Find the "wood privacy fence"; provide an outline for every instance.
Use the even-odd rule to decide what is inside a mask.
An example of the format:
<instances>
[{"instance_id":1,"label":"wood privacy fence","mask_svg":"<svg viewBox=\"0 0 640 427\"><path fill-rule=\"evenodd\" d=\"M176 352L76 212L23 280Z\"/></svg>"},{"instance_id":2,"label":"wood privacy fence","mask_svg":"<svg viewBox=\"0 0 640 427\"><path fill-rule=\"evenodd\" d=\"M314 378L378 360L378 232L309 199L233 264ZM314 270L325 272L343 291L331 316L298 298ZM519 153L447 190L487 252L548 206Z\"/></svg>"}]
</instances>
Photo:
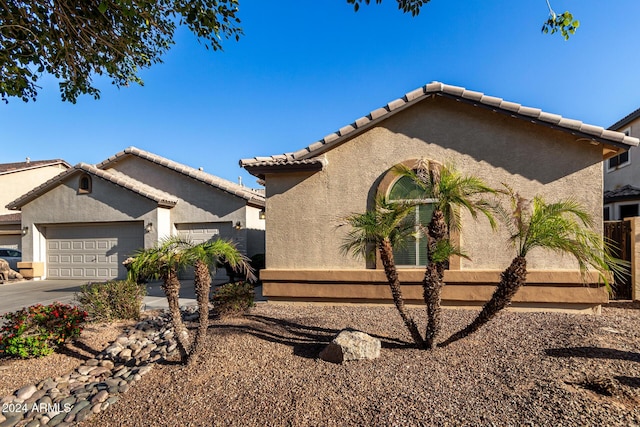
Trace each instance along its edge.
<instances>
[{"instance_id":1,"label":"wood privacy fence","mask_svg":"<svg viewBox=\"0 0 640 427\"><path fill-rule=\"evenodd\" d=\"M624 220L620 221L604 221L604 233L605 241L609 242L613 251L614 256L625 261L629 262L629 267L625 273L615 275L615 283L613 287L614 292L613 299L620 300L628 300L633 298L633 283L634 283L631 265L633 264L633 243L635 239L633 239L633 234L632 220Z\"/></svg>"}]
</instances>

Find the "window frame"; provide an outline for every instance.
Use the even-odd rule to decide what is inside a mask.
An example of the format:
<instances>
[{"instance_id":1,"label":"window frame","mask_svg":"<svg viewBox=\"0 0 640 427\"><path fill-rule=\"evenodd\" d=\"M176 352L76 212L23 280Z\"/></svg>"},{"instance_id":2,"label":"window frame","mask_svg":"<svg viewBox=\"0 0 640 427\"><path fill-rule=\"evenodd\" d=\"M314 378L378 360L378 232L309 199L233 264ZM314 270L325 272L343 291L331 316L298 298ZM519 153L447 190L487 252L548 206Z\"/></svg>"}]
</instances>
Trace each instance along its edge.
<instances>
[{"instance_id":1,"label":"window frame","mask_svg":"<svg viewBox=\"0 0 640 427\"><path fill-rule=\"evenodd\" d=\"M375 196L380 197L387 196L392 186L400 176L394 171L394 167L401 165L409 168L414 169L419 161L427 161L437 166L441 167L441 163L427 158L420 159L416 158L411 158L392 166L381 174L375 191ZM461 257L458 255L452 255L449 259L448 270L457 271L461 270L462 266ZM459 230L449 230L450 236L450 240L455 246L460 246L461 242L461 236ZM379 252L378 250L373 264L367 264L367 268L382 270L383 267ZM410 268L402 268L402 270L408 270L412 268L417 271L417 266L410 266ZM373 197L370 202L373 203ZM425 269L423 267L419 269Z\"/></svg>"},{"instance_id":2,"label":"window frame","mask_svg":"<svg viewBox=\"0 0 640 427\"><path fill-rule=\"evenodd\" d=\"M85 173L81 175L78 181L78 193L81 194L88 194L92 192L92 180L90 175ZM83 187L83 183L86 179L87 184L86 188Z\"/></svg>"},{"instance_id":3,"label":"window frame","mask_svg":"<svg viewBox=\"0 0 640 427\"><path fill-rule=\"evenodd\" d=\"M400 264L396 262L396 267L401 268L412 268L419 267L424 268L428 264L419 264L419 251L421 247L424 249L426 246L420 246L425 244L425 240L427 237L421 231L419 225L419 210L414 211L416 225L414 225L414 231L416 236L415 241L415 245L416 255L414 264ZM438 199L427 198L429 199L388 199L392 202L409 203L418 206L424 206L436 204ZM395 183L395 181L389 188L389 194ZM394 259L395 257L395 250L394 252Z\"/></svg>"},{"instance_id":4,"label":"window frame","mask_svg":"<svg viewBox=\"0 0 640 427\"><path fill-rule=\"evenodd\" d=\"M610 158L606 160L607 169L607 173L615 171L625 167L631 164L631 150L629 149L625 151ZM622 131L626 136L629 136L631 132L630 126ZM620 162L620 157L624 155L628 156L624 162ZM618 158L618 163L612 166L611 161Z\"/></svg>"}]
</instances>

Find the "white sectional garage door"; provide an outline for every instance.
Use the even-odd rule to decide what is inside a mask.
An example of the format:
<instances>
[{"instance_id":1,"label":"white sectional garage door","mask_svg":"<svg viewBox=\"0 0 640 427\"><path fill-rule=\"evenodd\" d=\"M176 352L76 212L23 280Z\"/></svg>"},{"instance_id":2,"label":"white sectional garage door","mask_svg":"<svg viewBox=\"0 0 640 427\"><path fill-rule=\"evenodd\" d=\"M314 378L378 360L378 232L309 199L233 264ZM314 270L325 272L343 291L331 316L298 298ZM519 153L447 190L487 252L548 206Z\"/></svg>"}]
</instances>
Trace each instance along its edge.
<instances>
[{"instance_id":1,"label":"white sectional garage door","mask_svg":"<svg viewBox=\"0 0 640 427\"><path fill-rule=\"evenodd\" d=\"M176 228L180 237L185 238L196 244L219 238L228 240L232 238L232 226L230 222L222 222L218 223L190 223L176 224Z\"/></svg>"},{"instance_id":2,"label":"white sectional garage door","mask_svg":"<svg viewBox=\"0 0 640 427\"><path fill-rule=\"evenodd\" d=\"M47 279L77 279L106 280L126 277L126 270L121 263L144 245L143 222L136 223L88 224L64 226L54 226L46 227L45 235L47 243Z\"/></svg>"},{"instance_id":3,"label":"white sectional garage door","mask_svg":"<svg viewBox=\"0 0 640 427\"><path fill-rule=\"evenodd\" d=\"M231 222L212 222L210 223L190 223L176 224L176 228L178 232L178 236L191 242L197 244L220 238L226 240L230 240L233 235ZM194 273L193 268L188 268L180 273L180 278L185 279L194 279ZM227 277L224 269L219 269L214 278L216 280L223 280Z\"/></svg>"}]
</instances>

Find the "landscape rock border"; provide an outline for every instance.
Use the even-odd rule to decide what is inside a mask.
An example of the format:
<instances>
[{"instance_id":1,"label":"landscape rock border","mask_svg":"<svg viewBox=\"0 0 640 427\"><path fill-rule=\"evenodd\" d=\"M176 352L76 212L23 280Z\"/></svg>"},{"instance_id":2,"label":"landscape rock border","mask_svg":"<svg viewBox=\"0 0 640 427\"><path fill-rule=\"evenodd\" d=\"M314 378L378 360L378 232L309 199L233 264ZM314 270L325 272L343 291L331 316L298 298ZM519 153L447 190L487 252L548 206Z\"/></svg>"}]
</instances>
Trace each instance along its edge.
<instances>
[{"instance_id":1,"label":"landscape rock border","mask_svg":"<svg viewBox=\"0 0 640 427\"><path fill-rule=\"evenodd\" d=\"M12 427L18 425L31 427L44 426L64 426L83 421L95 414L105 410L120 399L120 395L128 390L130 386L152 370L154 363L177 354L177 346L168 313L163 314L139 322L133 327L127 330L94 358L86 360L72 372L66 375L54 378L47 378L36 384L24 386L13 393L0 399L0 427ZM194 313L186 313L192 317Z\"/></svg>"}]
</instances>

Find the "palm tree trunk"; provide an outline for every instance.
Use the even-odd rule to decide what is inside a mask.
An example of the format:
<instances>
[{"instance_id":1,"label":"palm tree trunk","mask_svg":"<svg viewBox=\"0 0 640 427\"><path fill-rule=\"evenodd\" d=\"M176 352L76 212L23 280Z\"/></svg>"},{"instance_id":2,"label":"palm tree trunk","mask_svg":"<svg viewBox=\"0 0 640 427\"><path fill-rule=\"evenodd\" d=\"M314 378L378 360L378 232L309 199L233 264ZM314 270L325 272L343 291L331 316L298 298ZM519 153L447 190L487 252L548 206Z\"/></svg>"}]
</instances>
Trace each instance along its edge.
<instances>
[{"instance_id":1,"label":"palm tree trunk","mask_svg":"<svg viewBox=\"0 0 640 427\"><path fill-rule=\"evenodd\" d=\"M171 271L164 279L163 286L163 290L167 298L169 309L171 319L175 333L177 345L183 364L187 361L190 345L188 331L182 320L179 303L179 296L180 284L175 271Z\"/></svg>"},{"instance_id":2,"label":"palm tree trunk","mask_svg":"<svg viewBox=\"0 0 640 427\"><path fill-rule=\"evenodd\" d=\"M198 305L199 315L199 324L191 351L189 357L189 364L194 364L197 360L204 352L209 323L209 295L211 284L211 277L209 268L203 261L197 260L194 265L195 271L194 286Z\"/></svg>"},{"instance_id":3,"label":"palm tree trunk","mask_svg":"<svg viewBox=\"0 0 640 427\"><path fill-rule=\"evenodd\" d=\"M425 337L425 347L428 349L434 349L435 340L439 333L441 328L441 294L444 283L444 263L439 263L431 262L427 266L423 283L423 295L426 305L427 317L427 321Z\"/></svg>"},{"instance_id":4,"label":"palm tree trunk","mask_svg":"<svg viewBox=\"0 0 640 427\"><path fill-rule=\"evenodd\" d=\"M510 304L514 295L526 282L526 275L527 273L525 257L518 256L513 259L511 264L501 275L501 280L491 298L483 307L481 311L471 324L462 330L453 335L440 345L445 346L460 339L464 338L478 330L482 326L489 322L496 314Z\"/></svg>"},{"instance_id":5,"label":"palm tree trunk","mask_svg":"<svg viewBox=\"0 0 640 427\"><path fill-rule=\"evenodd\" d=\"M384 239L379 245L381 259L384 269L391 291L394 303L405 325L409 331L415 343L421 348L424 344L424 343L417 326L413 319L410 318L406 312L397 270L393 258L393 252L391 243L388 239Z\"/></svg>"},{"instance_id":6,"label":"palm tree trunk","mask_svg":"<svg viewBox=\"0 0 640 427\"><path fill-rule=\"evenodd\" d=\"M441 328L441 294L444 283L444 278L445 262L433 262L432 255L437 243L448 237L448 229L443 212L439 209L435 209L428 227L428 261L423 282L423 297L426 305L427 317L427 321L425 337L425 347L433 350L435 341Z\"/></svg>"}]
</instances>

